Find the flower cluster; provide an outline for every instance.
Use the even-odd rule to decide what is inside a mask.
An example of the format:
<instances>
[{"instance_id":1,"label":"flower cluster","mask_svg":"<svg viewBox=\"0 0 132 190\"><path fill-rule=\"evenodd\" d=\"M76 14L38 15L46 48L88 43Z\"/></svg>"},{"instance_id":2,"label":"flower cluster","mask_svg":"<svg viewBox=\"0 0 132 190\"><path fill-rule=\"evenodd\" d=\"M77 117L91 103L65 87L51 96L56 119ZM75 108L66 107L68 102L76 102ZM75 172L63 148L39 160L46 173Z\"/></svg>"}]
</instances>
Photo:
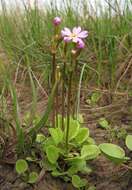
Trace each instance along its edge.
<instances>
[{"instance_id":1,"label":"flower cluster","mask_svg":"<svg viewBox=\"0 0 132 190\"><path fill-rule=\"evenodd\" d=\"M75 43L77 48L79 49L83 49L85 46L84 40L88 35L88 31L80 29L82 28L80 27L74 27L71 31L69 28L65 27L62 31L61 29L61 36L66 43L71 42ZM61 19L60 17L55 17L53 21L53 23L55 26L59 26L60 25L62 20Z\"/></svg>"}]
</instances>

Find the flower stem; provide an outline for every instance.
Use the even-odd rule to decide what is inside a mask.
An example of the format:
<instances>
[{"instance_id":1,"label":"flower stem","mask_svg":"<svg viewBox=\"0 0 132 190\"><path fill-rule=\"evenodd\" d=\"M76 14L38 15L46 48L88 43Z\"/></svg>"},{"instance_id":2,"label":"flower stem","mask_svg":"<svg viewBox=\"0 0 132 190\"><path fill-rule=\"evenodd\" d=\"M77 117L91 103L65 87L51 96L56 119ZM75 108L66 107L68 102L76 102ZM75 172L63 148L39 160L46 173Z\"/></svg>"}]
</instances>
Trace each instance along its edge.
<instances>
[{"instance_id":1,"label":"flower stem","mask_svg":"<svg viewBox=\"0 0 132 190\"><path fill-rule=\"evenodd\" d=\"M55 83L55 79L56 67L56 54L54 51L52 54L52 89ZM52 125L54 128L55 124L55 97L53 101L53 106L52 119ZM55 96L56 96L56 95L55 94Z\"/></svg>"},{"instance_id":2,"label":"flower stem","mask_svg":"<svg viewBox=\"0 0 132 190\"><path fill-rule=\"evenodd\" d=\"M66 64L66 58L67 44L65 44L64 49L64 62L62 72L62 130L64 130L64 124L65 110L65 78Z\"/></svg>"},{"instance_id":3,"label":"flower stem","mask_svg":"<svg viewBox=\"0 0 132 190\"><path fill-rule=\"evenodd\" d=\"M58 102L59 102L58 99L58 87L57 85L56 94L56 100L55 109L56 107L55 113L55 117L56 121L55 126L58 127L58 112L59 114L58 105L59 107Z\"/></svg>"},{"instance_id":4,"label":"flower stem","mask_svg":"<svg viewBox=\"0 0 132 190\"><path fill-rule=\"evenodd\" d=\"M56 114L55 118L56 120L56 124L55 122L57 128L58 126L58 120L59 106L59 101L58 97L59 99L58 95L58 91L60 90L58 90L60 78L60 69L59 65L57 66L56 67L56 74L55 79L56 77L55 81L58 81L58 85L57 85L55 97L56 101L56 106L55 104L56 108L55 111L56 111L55 115Z\"/></svg>"},{"instance_id":5,"label":"flower stem","mask_svg":"<svg viewBox=\"0 0 132 190\"><path fill-rule=\"evenodd\" d=\"M69 80L68 89L68 95L67 110L67 121L66 136L66 151L68 155L69 149L69 133L70 123L70 119L71 105L71 92L72 88L71 90L72 86L72 74L74 73L70 72Z\"/></svg>"},{"instance_id":6,"label":"flower stem","mask_svg":"<svg viewBox=\"0 0 132 190\"><path fill-rule=\"evenodd\" d=\"M72 98L73 98L72 102L73 100L73 104L72 113L74 119L74 116L76 120L77 116L77 107L76 109L77 101L77 93L78 81L76 75L77 77L77 68L78 64L77 66L77 61L75 57L74 64L76 65L73 65L74 69L73 70L73 78L74 82L73 93Z\"/></svg>"}]
</instances>

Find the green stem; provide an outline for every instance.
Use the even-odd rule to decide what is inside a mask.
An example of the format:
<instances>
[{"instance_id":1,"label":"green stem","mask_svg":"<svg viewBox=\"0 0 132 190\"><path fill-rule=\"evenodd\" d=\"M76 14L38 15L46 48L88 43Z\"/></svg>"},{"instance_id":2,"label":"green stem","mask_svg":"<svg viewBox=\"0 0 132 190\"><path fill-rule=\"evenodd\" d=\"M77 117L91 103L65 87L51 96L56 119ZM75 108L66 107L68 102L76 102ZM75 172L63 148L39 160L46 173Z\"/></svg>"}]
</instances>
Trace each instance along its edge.
<instances>
[{"instance_id":1,"label":"green stem","mask_svg":"<svg viewBox=\"0 0 132 190\"><path fill-rule=\"evenodd\" d=\"M71 105L71 92L72 88L71 90L72 84L72 76L73 72L70 72L69 82L68 89L68 97L67 112L67 121L66 136L66 151L68 155L69 149L69 135L70 121L70 113L71 109L70 111Z\"/></svg>"},{"instance_id":2,"label":"green stem","mask_svg":"<svg viewBox=\"0 0 132 190\"><path fill-rule=\"evenodd\" d=\"M67 44L65 44L64 49L64 61L62 75L62 130L64 130L64 124L65 110L65 78L66 64L66 56L67 48Z\"/></svg>"},{"instance_id":3,"label":"green stem","mask_svg":"<svg viewBox=\"0 0 132 190\"><path fill-rule=\"evenodd\" d=\"M55 122L56 125L54 126L58 127L58 114L59 112L58 105L59 107L58 102L59 102L58 97L58 84L56 90L56 96L55 94L56 98L56 102L55 107L56 108L55 117L56 121L55 119L56 123Z\"/></svg>"},{"instance_id":4,"label":"green stem","mask_svg":"<svg viewBox=\"0 0 132 190\"><path fill-rule=\"evenodd\" d=\"M73 71L74 83L72 95L72 103L73 101L72 113L73 119L74 117L77 118L77 106L76 108L77 102L77 91L78 83L76 75L77 75L77 68L78 64L77 66L77 61L75 57L73 68L74 67Z\"/></svg>"},{"instance_id":5,"label":"green stem","mask_svg":"<svg viewBox=\"0 0 132 190\"><path fill-rule=\"evenodd\" d=\"M55 78L56 72L56 53L53 53L52 56L52 89L55 83L55 79L56 77ZM55 124L55 113L56 115L55 110L55 97L53 100L53 106L52 119L52 125L54 128ZM55 96L56 98L56 95Z\"/></svg>"},{"instance_id":6,"label":"green stem","mask_svg":"<svg viewBox=\"0 0 132 190\"><path fill-rule=\"evenodd\" d=\"M64 79L65 67L65 63L63 69L63 73L62 86L62 130L64 130L64 124L65 110L65 102L64 104L65 100L65 96L64 98L65 94L65 88Z\"/></svg>"}]
</instances>

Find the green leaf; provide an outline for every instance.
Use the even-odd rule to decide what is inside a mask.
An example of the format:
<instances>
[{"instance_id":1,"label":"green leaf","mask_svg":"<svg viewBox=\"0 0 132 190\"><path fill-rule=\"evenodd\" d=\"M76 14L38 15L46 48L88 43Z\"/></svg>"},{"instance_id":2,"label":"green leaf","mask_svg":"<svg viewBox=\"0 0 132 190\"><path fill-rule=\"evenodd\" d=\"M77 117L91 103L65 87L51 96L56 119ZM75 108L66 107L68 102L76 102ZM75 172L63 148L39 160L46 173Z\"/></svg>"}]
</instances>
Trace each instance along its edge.
<instances>
[{"instance_id":1,"label":"green leaf","mask_svg":"<svg viewBox=\"0 0 132 190\"><path fill-rule=\"evenodd\" d=\"M87 160L93 159L97 157L99 155L100 151L98 147L99 146L93 145L84 145L81 150L81 157L85 158Z\"/></svg>"},{"instance_id":2,"label":"green leaf","mask_svg":"<svg viewBox=\"0 0 132 190\"><path fill-rule=\"evenodd\" d=\"M75 188L80 188L86 186L87 182L85 179L81 179L78 175L73 175L72 178L72 183Z\"/></svg>"},{"instance_id":3,"label":"green leaf","mask_svg":"<svg viewBox=\"0 0 132 190\"><path fill-rule=\"evenodd\" d=\"M41 134L37 134L36 141L38 143L43 143L45 140L46 138L43 134L39 133Z\"/></svg>"},{"instance_id":4,"label":"green leaf","mask_svg":"<svg viewBox=\"0 0 132 190\"><path fill-rule=\"evenodd\" d=\"M58 167L57 163L53 164L51 162L50 163L48 159L43 159L45 160L41 160L40 163L39 163L41 168L44 168L45 171L51 171L56 170L57 166Z\"/></svg>"},{"instance_id":5,"label":"green leaf","mask_svg":"<svg viewBox=\"0 0 132 190\"><path fill-rule=\"evenodd\" d=\"M48 137L42 145L42 149L44 153L45 152L47 147L51 145L55 145L55 143L53 139L51 138L53 137L49 137L49 139Z\"/></svg>"},{"instance_id":6,"label":"green leaf","mask_svg":"<svg viewBox=\"0 0 132 190\"><path fill-rule=\"evenodd\" d=\"M132 151L132 135L127 135L126 139L126 143L125 141L127 147L128 147L129 150Z\"/></svg>"},{"instance_id":7,"label":"green leaf","mask_svg":"<svg viewBox=\"0 0 132 190\"><path fill-rule=\"evenodd\" d=\"M79 171L77 167L73 165L74 166L72 166L67 170L67 174L70 178L71 177Z\"/></svg>"},{"instance_id":8,"label":"green leaf","mask_svg":"<svg viewBox=\"0 0 132 190\"><path fill-rule=\"evenodd\" d=\"M32 70L30 64L29 58L30 57L26 56L27 60L26 58L27 66L27 68L30 80L31 87L32 91L32 102L30 110L30 117L28 121L28 125L31 125L31 122L33 125L33 120L35 117L36 110L37 104L37 90L35 84L33 75Z\"/></svg>"},{"instance_id":9,"label":"green leaf","mask_svg":"<svg viewBox=\"0 0 132 190\"><path fill-rule=\"evenodd\" d=\"M80 122L78 123L84 123L84 119L82 114L80 114L79 113L78 118L77 120Z\"/></svg>"},{"instance_id":10,"label":"green leaf","mask_svg":"<svg viewBox=\"0 0 132 190\"><path fill-rule=\"evenodd\" d=\"M95 186L91 186L87 189L90 190L96 190L96 187Z\"/></svg>"},{"instance_id":11,"label":"green leaf","mask_svg":"<svg viewBox=\"0 0 132 190\"><path fill-rule=\"evenodd\" d=\"M88 137L86 142L88 143L86 144L95 144L95 140L93 138L89 137Z\"/></svg>"},{"instance_id":12,"label":"green leaf","mask_svg":"<svg viewBox=\"0 0 132 190\"><path fill-rule=\"evenodd\" d=\"M9 84L9 89L11 94L13 106L14 118L16 129L18 143L18 147L17 150L20 154L21 153L24 151L24 142L25 144L24 133L23 128L21 126L20 112L19 107L17 95L16 89L11 81L13 81L9 79L7 75L7 79Z\"/></svg>"},{"instance_id":13,"label":"green leaf","mask_svg":"<svg viewBox=\"0 0 132 190\"><path fill-rule=\"evenodd\" d=\"M46 122L47 122L51 111L52 111L52 107L54 98L56 91L56 89L58 85L58 81L56 81L53 87L50 95L48 100L48 104L44 113L43 114L43 115L39 121L29 132L29 133L32 137L33 142L35 139L36 141L36 134L41 128L45 126Z\"/></svg>"},{"instance_id":14,"label":"green leaf","mask_svg":"<svg viewBox=\"0 0 132 190\"><path fill-rule=\"evenodd\" d=\"M102 95L98 92L94 92L91 97L91 103L95 104L96 103L98 102L101 96Z\"/></svg>"},{"instance_id":15,"label":"green leaf","mask_svg":"<svg viewBox=\"0 0 132 190\"><path fill-rule=\"evenodd\" d=\"M108 129L109 128L109 124L107 120L105 118L100 118L99 121L100 128L101 127L105 129Z\"/></svg>"},{"instance_id":16,"label":"green leaf","mask_svg":"<svg viewBox=\"0 0 132 190\"><path fill-rule=\"evenodd\" d=\"M26 161L22 159L18 159L20 160L17 160L16 165L15 167L18 174L22 174L28 170L28 165Z\"/></svg>"},{"instance_id":17,"label":"green leaf","mask_svg":"<svg viewBox=\"0 0 132 190\"><path fill-rule=\"evenodd\" d=\"M36 162L37 160L37 158L30 157L26 157L26 161L31 162Z\"/></svg>"},{"instance_id":18,"label":"green leaf","mask_svg":"<svg viewBox=\"0 0 132 190\"><path fill-rule=\"evenodd\" d=\"M89 131L88 128L80 128L78 133L76 137L75 136L75 140L78 144L82 144L85 140L86 141L89 135Z\"/></svg>"},{"instance_id":19,"label":"green leaf","mask_svg":"<svg viewBox=\"0 0 132 190\"><path fill-rule=\"evenodd\" d=\"M49 131L56 145L58 145L61 141L62 143L63 137L63 133L61 129L59 128L50 128Z\"/></svg>"},{"instance_id":20,"label":"green leaf","mask_svg":"<svg viewBox=\"0 0 132 190\"><path fill-rule=\"evenodd\" d=\"M80 156L75 156L73 157L69 157L64 160L68 160L66 161L73 163L71 162L76 162L76 161L84 159Z\"/></svg>"},{"instance_id":21,"label":"green leaf","mask_svg":"<svg viewBox=\"0 0 132 190\"><path fill-rule=\"evenodd\" d=\"M46 154L49 161L50 162L53 164L55 164L56 163L58 158L59 158L59 151L57 147L53 145L51 145L47 147L46 150Z\"/></svg>"},{"instance_id":22,"label":"green leaf","mask_svg":"<svg viewBox=\"0 0 132 190\"><path fill-rule=\"evenodd\" d=\"M69 141L73 139L77 136L78 132L79 132L80 124L77 120L74 120L74 119L70 117L70 121L69 134ZM65 125L67 125L67 120L66 118ZM66 134L66 129L65 132Z\"/></svg>"},{"instance_id":23,"label":"green leaf","mask_svg":"<svg viewBox=\"0 0 132 190\"><path fill-rule=\"evenodd\" d=\"M29 174L29 178L28 183L32 184L37 182L38 177L38 173L34 172L32 172Z\"/></svg>"},{"instance_id":24,"label":"green leaf","mask_svg":"<svg viewBox=\"0 0 132 190\"><path fill-rule=\"evenodd\" d=\"M108 143L102 143L104 144L100 144L99 147L101 151L107 158L116 163L117 163L124 162L122 161L129 159L125 157L125 153L124 150L120 147L114 144Z\"/></svg>"},{"instance_id":25,"label":"green leaf","mask_svg":"<svg viewBox=\"0 0 132 190\"><path fill-rule=\"evenodd\" d=\"M71 176L75 174L80 171L82 173L90 173L92 171L90 167L87 166L87 163L85 159L83 158L80 159L71 161L70 163L71 167L69 168L67 172L69 176Z\"/></svg>"},{"instance_id":26,"label":"green leaf","mask_svg":"<svg viewBox=\"0 0 132 190\"><path fill-rule=\"evenodd\" d=\"M59 172L58 170L54 170L52 173L52 176L56 177L66 175L67 172Z\"/></svg>"}]
</instances>

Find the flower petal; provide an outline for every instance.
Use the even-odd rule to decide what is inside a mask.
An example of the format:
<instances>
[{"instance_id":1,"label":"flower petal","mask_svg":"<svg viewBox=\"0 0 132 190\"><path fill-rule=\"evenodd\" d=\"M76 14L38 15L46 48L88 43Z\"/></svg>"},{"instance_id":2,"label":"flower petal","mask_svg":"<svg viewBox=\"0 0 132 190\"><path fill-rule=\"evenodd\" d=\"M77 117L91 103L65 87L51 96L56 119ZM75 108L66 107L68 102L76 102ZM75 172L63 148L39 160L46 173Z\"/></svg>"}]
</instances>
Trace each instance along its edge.
<instances>
[{"instance_id":1,"label":"flower petal","mask_svg":"<svg viewBox=\"0 0 132 190\"><path fill-rule=\"evenodd\" d=\"M83 49L85 46L85 42L84 44L83 40L79 39L78 43L77 44L77 48L79 49Z\"/></svg>"},{"instance_id":2,"label":"flower petal","mask_svg":"<svg viewBox=\"0 0 132 190\"><path fill-rule=\"evenodd\" d=\"M64 41L67 42L69 42L73 39L70 37L64 37Z\"/></svg>"},{"instance_id":3,"label":"flower petal","mask_svg":"<svg viewBox=\"0 0 132 190\"><path fill-rule=\"evenodd\" d=\"M71 34L71 30L69 28L65 27L64 30L61 31L61 33L63 37L66 36L70 36Z\"/></svg>"},{"instance_id":4,"label":"flower petal","mask_svg":"<svg viewBox=\"0 0 132 190\"><path fill-rule=\"evenodd\" d=\"M87 31L83 31L79 33L78 36L79 38L83 38L83 39L87 37L88 36L88 32Z\"/></svg>"},{"instance_id":5,"label":"flower petal","mask_svg":"<svg viewBox=\"0 0 132 190\"><path fill-rule=\"evenodd\" d=\"M79 34L81 31L81 27L74 27L72 31L74 34Z\"/></svg>"}]
</instances>

